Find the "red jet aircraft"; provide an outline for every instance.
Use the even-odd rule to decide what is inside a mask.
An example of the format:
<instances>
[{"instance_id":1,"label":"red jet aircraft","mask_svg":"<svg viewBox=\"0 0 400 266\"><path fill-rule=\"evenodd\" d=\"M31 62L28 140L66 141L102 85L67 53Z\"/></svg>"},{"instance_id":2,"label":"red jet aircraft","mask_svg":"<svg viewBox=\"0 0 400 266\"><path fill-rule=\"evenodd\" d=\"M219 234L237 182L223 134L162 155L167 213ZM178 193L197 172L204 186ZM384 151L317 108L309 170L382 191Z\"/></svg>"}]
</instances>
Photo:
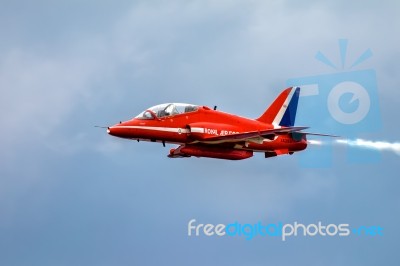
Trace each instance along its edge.
<instances>
[{"instance_id":1,"label":"red jet aircraft","mask_svg":"<svg viewBox=\"0 0 400 266\"><path fill-rule=\"evenodd\" d=\"M309 127L294 126L295 119L300 91L300 87L291 87L284 90L261 116L255 120L211 109L205 106L177 103L170 103L158 105L147 109L131 120L123 122L107 128L108 134L122 138L141 141L161 142L165 147L165 143L180 144L177 148L171 149L168 157L173 158L192 157L190 156L235 160L247 159L253 156L253 152L264 152L265 158L287 154L292 154L306 149L307 145L306 135L330 136L330 135L302 132Z\"/></svg>"}]
</instances>

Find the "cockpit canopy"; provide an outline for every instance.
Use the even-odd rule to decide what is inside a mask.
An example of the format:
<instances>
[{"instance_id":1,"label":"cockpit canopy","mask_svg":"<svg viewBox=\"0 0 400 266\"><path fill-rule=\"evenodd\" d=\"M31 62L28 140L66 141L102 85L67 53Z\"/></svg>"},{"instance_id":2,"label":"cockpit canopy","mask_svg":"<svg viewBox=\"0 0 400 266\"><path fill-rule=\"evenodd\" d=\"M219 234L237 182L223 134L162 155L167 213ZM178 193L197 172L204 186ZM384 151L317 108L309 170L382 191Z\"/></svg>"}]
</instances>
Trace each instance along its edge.
<instances>
[{"instance_id":1,"label":"cockpit canopy","mask_svg":"<svg viewBox=\"0 0 400 266\"><path fill-rule=\"evenodd\" d=\"M154 119L154 115L158 118L169 116L172 116L185 113L197 111L198 110L198 106L190 104L180 103L165 103L167 104L162 104L151 107L141 113L134 118L139 119Z\"/></svg>"}]
</instances>

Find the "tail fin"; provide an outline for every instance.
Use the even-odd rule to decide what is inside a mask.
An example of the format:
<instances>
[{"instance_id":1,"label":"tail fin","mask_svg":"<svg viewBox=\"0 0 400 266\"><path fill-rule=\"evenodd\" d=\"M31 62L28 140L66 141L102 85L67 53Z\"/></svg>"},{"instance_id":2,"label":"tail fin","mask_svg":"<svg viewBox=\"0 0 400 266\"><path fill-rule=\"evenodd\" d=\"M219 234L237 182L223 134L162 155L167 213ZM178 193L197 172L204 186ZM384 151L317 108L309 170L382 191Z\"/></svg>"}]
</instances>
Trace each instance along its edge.
<instances>
[{"instance_id":1,"label":"tail fin","mask_svg":"<svg viewBox=\"0 0 400 266\"><path fill-rule=\"evenodd\" d=\"M283 91L260 117L255 120L265 123L289 127L290 126L294 126L297 108L300 91L300 87L289 87Z\"/></svg>"}]
</instances>

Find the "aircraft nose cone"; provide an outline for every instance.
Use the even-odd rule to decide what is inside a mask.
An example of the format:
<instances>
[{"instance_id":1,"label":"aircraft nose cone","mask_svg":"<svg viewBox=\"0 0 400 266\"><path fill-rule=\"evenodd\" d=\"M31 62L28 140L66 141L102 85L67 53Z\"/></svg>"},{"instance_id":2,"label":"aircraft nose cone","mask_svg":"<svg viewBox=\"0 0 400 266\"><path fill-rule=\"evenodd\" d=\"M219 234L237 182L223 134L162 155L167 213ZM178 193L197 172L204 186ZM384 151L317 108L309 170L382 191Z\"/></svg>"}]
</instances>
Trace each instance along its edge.
<instances>
[{"instance_id":1,"label":"aircraft nose cone","mask_svg":"<svg viewBox=\"0 0 400 266\"><path fill-rule=\"evenodd\" d=\"M122 129L118 126L112 126L107 128L107 133L110 135L118 137L122 137L124 134L123 129Z\"/></svg>"},{"instance_id":2,"label":"aircraft nose cone","mask_svg":"<svg viewBox=\"0 0 400 266\"><path fill-rule=\"evenodd\" d=\"M112 126L107 128L107 132L110 136L111 135L115 136L118 130L114 127Z\"/></svg>"},{"instance_id":3,"label":"aircraft nose cone","mask_svg":"<svg viewBox=\"0 0 400 266\"><path fill-rule=\"evenodd\" d=\"M107 129L107 133L110 135L117 137L124 138L133 138L131 130L125 126L124 126L120 124L116 124L116 125L108 127Z\"/></svg>"}]
</instances>

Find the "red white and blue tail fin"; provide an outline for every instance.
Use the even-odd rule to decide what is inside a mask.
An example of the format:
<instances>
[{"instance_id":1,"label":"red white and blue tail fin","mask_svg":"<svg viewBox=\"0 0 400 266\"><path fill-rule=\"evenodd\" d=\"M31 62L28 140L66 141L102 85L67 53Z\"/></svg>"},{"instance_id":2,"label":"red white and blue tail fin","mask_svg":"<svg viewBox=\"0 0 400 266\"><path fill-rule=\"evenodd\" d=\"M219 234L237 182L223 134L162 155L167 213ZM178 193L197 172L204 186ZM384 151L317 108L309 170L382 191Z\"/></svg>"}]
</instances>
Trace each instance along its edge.
<instances>
[{"instance_id":1,"label":"red white and blue tail fin","mask_svg":"<svg viewBox=\"0 0 400 266\"><path fill-rule=\"evenodd\" d=\"M300 87L289 87L282 92L268 108L260 117L255 120L265 123L272 124L276 126L281 126L290 127L294 126L297 109L298 102L300 93Z\"/></svg>"}]
</instances>

